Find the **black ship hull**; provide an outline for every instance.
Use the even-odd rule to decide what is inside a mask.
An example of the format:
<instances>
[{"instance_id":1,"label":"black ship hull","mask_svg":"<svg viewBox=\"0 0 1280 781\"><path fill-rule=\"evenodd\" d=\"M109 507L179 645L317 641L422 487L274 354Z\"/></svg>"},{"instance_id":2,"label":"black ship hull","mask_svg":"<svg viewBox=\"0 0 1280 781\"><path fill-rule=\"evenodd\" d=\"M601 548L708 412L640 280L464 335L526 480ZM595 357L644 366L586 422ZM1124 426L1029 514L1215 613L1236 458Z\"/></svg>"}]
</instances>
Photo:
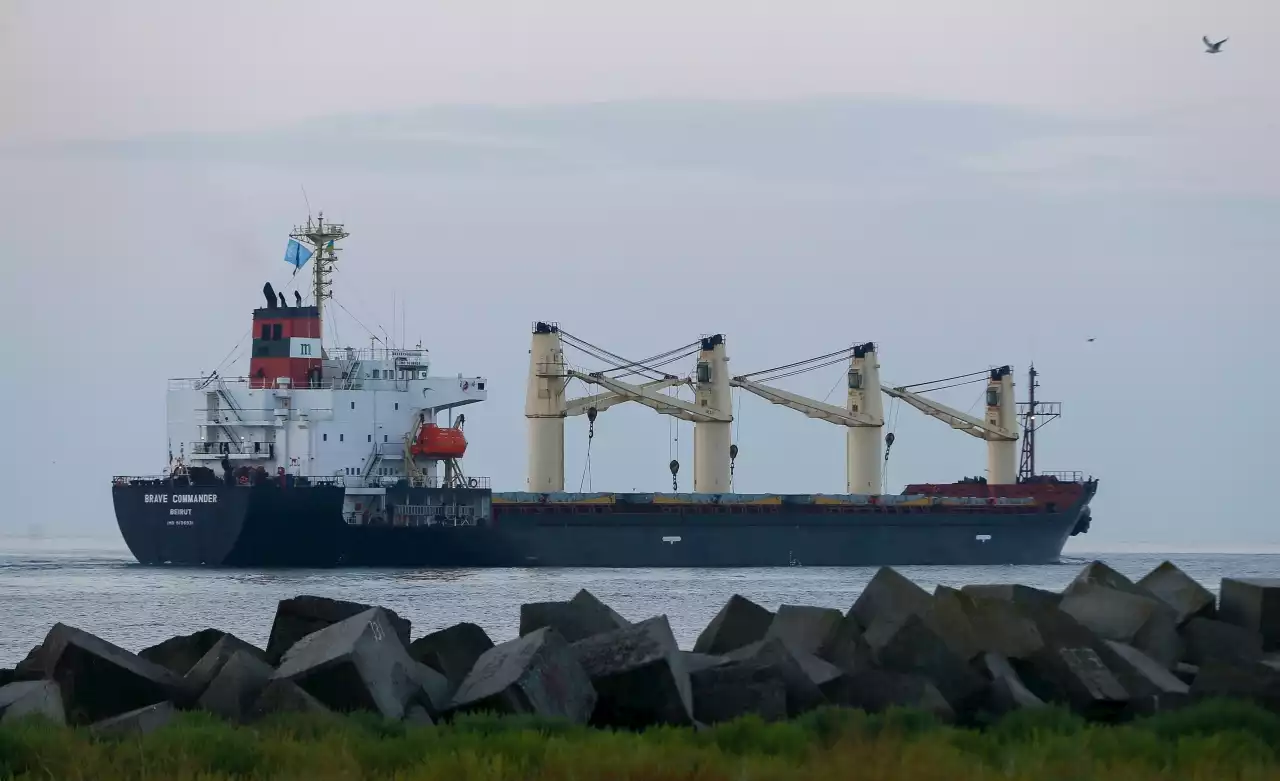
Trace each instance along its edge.
<instances>
[{"instance_id":1,"label":"black ship hull","mask_svg":"<svg viewBox=\"0 0 1280 781\"><path fill-rule=\"evenodd\" d=\"M924 565L1040 564L1056 562L1068 537L1087 529L1092 488L1061 508L1018 511L996 508L859 509L789 506L730 508L701 505L663 505L641 509L494 504L491 517L464 522L449 520L412 525L350 524L343 517L344 489L339 485L279 486L274 483L263 485L174 486L167 483L113 485L113 498L119 527L127 545L140 563L237 567L377 567L476 568L505 567L644 567L663 568ZM389 489L388 502L415 503L415 488Z\"/></svg>"}]
</instances>

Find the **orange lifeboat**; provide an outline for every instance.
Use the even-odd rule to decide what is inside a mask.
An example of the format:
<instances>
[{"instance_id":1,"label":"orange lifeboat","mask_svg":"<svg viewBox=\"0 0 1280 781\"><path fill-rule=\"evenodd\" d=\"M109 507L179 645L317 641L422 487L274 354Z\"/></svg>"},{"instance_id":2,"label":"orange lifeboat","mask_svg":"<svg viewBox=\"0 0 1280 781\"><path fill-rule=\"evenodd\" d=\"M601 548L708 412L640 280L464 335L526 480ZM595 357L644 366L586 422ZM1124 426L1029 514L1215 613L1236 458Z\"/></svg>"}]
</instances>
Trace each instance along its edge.
<instances>
[{"instance_id":1,"label":"orange lifeboat","mask_svg":"<svg viewBox=\"0 0 1280 781\"><path fill-rule=\"evenodd\" d=\"M443 459L451 459L460 458L464 455L467 443L461 428L443 428L434 424L426 424L419 429L416 441L410 447L412 455L426 458Z\"/></svg>"}]
</instances>

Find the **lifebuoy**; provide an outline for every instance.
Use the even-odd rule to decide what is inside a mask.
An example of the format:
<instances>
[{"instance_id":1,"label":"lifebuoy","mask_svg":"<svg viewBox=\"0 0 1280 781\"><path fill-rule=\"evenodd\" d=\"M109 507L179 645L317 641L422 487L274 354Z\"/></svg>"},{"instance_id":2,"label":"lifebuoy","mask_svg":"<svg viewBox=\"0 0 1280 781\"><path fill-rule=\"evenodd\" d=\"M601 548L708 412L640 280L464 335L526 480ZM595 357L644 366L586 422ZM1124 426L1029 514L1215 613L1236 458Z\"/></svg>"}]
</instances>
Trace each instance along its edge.
<instances>
[{"instance_id":1,"label":"lifebuoy","mask_svg":"<svg viewBox=\"0 0 1280 781\"><path fill-rule=\"evenodd\" d=\"M469 382L465 380L462 384L462 390L466 391L467 390L469 389Z\"/></svg>"},{"instance_id":2,"label":"lifebuoy","mask_svg":"<svg viewBox=\"0 0 1280 781\"><path fill-rule=\"evenodd\" d=\"M475 477L469 479L468 483L469 487L474 488L478 487L478 481Z\"/></svg>"}]
</instances>

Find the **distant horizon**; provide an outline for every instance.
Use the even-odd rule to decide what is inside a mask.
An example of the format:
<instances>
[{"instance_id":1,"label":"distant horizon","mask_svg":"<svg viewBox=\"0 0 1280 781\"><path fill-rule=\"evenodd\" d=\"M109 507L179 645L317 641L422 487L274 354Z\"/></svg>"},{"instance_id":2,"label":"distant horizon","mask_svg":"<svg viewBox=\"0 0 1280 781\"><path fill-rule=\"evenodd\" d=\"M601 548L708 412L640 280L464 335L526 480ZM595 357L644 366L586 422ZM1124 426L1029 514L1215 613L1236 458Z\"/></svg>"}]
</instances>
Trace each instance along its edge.
<instances>
[{"instance_id":1,"label":"distant horizon","mask_svg":"<svg viewBox=\"0 0 1280 781\"><path fill-rule=\"evenodd\" d=\"M1226 555L1233 556L1256 555L1280 555L1280 545L1241 546L1237 544L1224 543L1189 546L1172 546L1138 542L1129 543L1119 542L1109 543L1109 547L1077 547L1069 540L1061 556L1065 560L1077 559L1094 554L1100 555L1115 554L1138 554L1175 556L1184 555ZM0 532L0 556L17 553L40 552L40 548L36 546L23 550L11 550L5 547L5 541L21 541L35 543L47 541L60 543L83 542L94 542L94 547L72 548L61 546L64 550L77 550L128 553L128 549L122 538L81 534L47 534L37 535ZM406 567L394 569L435 569ZM1007 565L1012 566L1035 566L1031 565Z\"/></svg>"}]
</instances>

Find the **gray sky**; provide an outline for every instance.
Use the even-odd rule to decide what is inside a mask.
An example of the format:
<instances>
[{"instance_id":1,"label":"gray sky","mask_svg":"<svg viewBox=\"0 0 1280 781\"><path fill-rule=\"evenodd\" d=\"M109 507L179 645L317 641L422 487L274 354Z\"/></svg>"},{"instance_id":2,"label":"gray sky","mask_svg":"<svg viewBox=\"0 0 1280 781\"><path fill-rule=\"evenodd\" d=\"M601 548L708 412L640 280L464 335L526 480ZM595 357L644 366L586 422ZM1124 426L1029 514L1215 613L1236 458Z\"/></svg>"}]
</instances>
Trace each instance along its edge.
<instances>
[{"instance_id":1,"label":"gray sky","mask_svg":"<svg viewBox=\"0 0 1280 781\"><path fill-rule=\"evenodd\" d=\"M489 375L491 401L468 412L469 467L509 491L524 485L523 377L530 320L546 317L621 354L653 354L713 331L727 334L733 368L744 372L830 351L859 338L879 341L885 380L909 383L1012 362L1021 387L1028 359L1042 368L1043 396L1066 403L1066 417L1044 431L1043 466L1088 471L1103 480L1085 550L1141 543L1161 548L1280 546L1280 527L1266 497L1280 424L1264 402L1277 380L1273 298L1280 233L1279 7L1270 2L1077 2L1052 10L1017 2L782 3L450 3L224 2L196 11L184 3L0 2L0 210L7 224L0 295L7 438L0 487L11 500L0 531L115 535L107 487L110 474L158 472L164 462L164 379L212 369L245 333L263 281L288 277L280 258L289 226L306 215L301 193L351 228L336 296L359 321L392 329L392 313L406 300L408 341L423 337L440 372ZM751 491L839 491L843 484L843 431L747 397L739 409L737 485ZM667 488L673 425L645 409L618 408L601 417L591 454L595 489ZM905 408L897 417L890 483L952 479L984 469L983 446ZM574 489L584 464L585 423L570 423L567 468ZM786 386L822 398L841 376L830 369ZM1231 38L1220 56L1203 55L1200 35ZM343 337L362 342L362 328L345 316L335 323ZM681 460L691 469L691 429L680 427ZM967 409L978 396L968 388L943 400Z\"/></svg>"}]
</instances>

